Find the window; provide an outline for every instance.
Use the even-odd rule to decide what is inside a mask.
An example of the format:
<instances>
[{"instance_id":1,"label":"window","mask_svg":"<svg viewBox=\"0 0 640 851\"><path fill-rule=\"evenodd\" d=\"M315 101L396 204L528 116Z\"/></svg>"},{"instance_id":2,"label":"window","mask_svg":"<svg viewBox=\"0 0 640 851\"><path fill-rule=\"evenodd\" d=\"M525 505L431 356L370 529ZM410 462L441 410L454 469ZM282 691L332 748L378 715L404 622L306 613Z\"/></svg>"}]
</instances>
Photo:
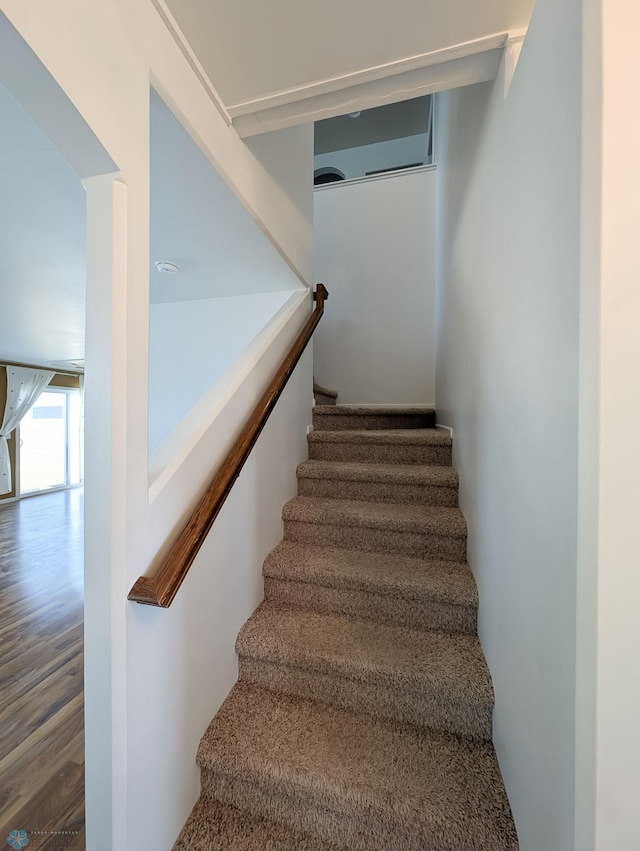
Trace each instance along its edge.
<instances>
[{"instance_id":1,"label":"window","mask_svg":"<svg viewBox=\"0 0 640 851\"><path fill-rule=\"evenodd\" d=\"M80 391L76 389L48 387L21 422L19 428L19 488L22 495L78 485L82 480L82 424Z\"/></svg>"}]
</instances>

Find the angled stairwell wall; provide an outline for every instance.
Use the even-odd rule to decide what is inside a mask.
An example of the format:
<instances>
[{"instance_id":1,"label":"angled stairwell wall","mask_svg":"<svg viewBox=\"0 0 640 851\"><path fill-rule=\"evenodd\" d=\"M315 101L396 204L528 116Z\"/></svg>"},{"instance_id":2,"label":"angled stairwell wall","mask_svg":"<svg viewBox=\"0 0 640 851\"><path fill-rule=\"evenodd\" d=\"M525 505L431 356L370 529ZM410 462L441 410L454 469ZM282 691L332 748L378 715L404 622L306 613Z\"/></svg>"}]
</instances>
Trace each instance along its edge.
<instances>
[{"instance_id":1,"label":"angled stairwell wall","mask_svg":"<svg viewBox=\"0 0 640 851\"><path fill-rule=\"evenodd\" d=\"M455 460L461 479L460 503L469 524L469 560L477 580L481 599L479 633L496 689L495 743L517 825L522 851L568 851L573 850L576 604L580 174L580 1L538 0L515 74L507 95L503 73L497 81L438 96L439 232L437 399L440 421L454 428Z\"/></svg>"}]
</instances>

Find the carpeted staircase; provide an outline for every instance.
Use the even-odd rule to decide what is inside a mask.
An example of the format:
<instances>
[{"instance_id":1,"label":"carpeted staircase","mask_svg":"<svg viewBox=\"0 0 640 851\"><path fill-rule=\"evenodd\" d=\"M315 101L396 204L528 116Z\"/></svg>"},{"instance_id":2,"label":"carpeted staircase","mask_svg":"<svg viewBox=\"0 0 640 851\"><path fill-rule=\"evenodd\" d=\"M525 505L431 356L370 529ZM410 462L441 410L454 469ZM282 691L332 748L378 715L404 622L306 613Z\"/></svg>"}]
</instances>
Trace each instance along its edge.
<instances>
[{"instance_id":1,"label":"carpeted staircase","mask_svg":"<svg viewBox=\"0 0 640 851\"><path fill-rule=\"evenodd\" d=\"M519 845L491 739L493 693L490 675L476 634L477 590L466 560L466 524L457 506L458 478L451 464L451 437L435 427L435 412L418 409L373 409L318 406L314 409L314 430L309 436L309 459L298 467L298 495L283 507L284 539L264 561L265 599L238 635L239 680L202 738L197 757L201 770L201 795L174 847L174 851L465 851L516 851Z\"/></svg>"},{"instance_id":2,"label":"carpeted staircase","mask_svg":"<svg viewBox=\"0 0 640 851\"><path fill-rule=\"evenodd\" d=\"M337 391L323 387L314 380L313 383L313 390L314 400L317 405L336 405L338 395Z\"/></svg>"}]
</instances>

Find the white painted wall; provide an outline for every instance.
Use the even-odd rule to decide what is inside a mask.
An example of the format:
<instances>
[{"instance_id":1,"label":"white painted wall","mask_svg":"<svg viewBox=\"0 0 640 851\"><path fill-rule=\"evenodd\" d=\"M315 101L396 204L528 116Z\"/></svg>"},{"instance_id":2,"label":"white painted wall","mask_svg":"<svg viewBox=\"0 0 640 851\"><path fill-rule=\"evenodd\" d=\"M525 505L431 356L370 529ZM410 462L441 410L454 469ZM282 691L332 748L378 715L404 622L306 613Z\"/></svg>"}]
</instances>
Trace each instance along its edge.
<instances>
[{"instance_id":1,"label":"white painted wall","mask_svg":"<svg viewBox=\"0 0 640 851\"><path fill-rule=\"evenodd\" d=\"M293 312L253 370L174 474L150 501L148 460L149 224L149 80L265 233L304 281L311 281L312 224L309 213L311 182L294 187L274 172L242 142L179 49L152 4L144 0L111 0L88 8L84 0L66 0L56 5L36 0L28 6L18 0L3 0L2 10L57 81L121 172L114 188L88 183L89 239L86 381L88 558L86 563L87 679L87 842L92 851L170 847L196 796L197 778L194 759L197 739L236 676L232 650L237 629L258 599L261 558L281 535L280 504L294 492L294 466L303 456L311 399L311 353L307 353L222 516L212 542L194 565L175 614L144 609L126 601L126 592L164 546L167 535L176 530L256 402L311 309L310 297ZM312 168L312 135L295 132L288 150L293 169Z\"/></svg>"},{"instance_id":2,"label":"white painted wall","mask_svg":"<svg viewBox=\"0 0 640 851\"><path fill-rule=\"evenodd\" d=\"M0 357L7 360L45 365L49 362L84 358L86 198L78 176L42 132L4 88L0 87L0 180L2 196L0 208L0 230L2 250L2 268L0 272Z\"/></svg>"},{"instance_id":3,"label":"white painted wall","mask_svg":"<svg viewBox=\"0 0 640 851\"><path fill-rule=\"evenodd\" d=\"M291 297L291 290L280 292L257 293L228 297L152 304L150 310L149 432L149 452L152 456L199 401L232 366L259 333Z\"/></svg>"},{"instance_id":4,"label":"white painted wall","mask_svg":"<svg viewBox=\"0 0 640 851\"><path fill-rule=\"evenodd\" d=\"M282 221L281 238L289 253L295 245L305 252L305 264L301 267L307 282L311 279L311 259L313 251L313 231L309 224L313 222L313 195L310 191L313 165L313 122L288 128L245 140L246 145L261 166L271 182L270 193L262 193L254 199L256 213L268 220L271 210L270 194L278 198L278 212Z\"/></svg>"},{"instance_id":5,"label":"white painted wall","mask_svg":"<svg viewBox=\"0 0 640 851\"><path fill-rule=\"evenodd\" d=\"M315 189L315 279L326 283L331 297L323 320L316 333L314 347L314 369L317 382L338 391L340 403L425 404L434 403L435 357L434 311L435 307L435 216L436 170L425 170L344 184L335 184Z\"/></svg>"},{"instance_id":6,"label":"white painted wall","mask_svg":"<svg viewBox=\"0 0 640 851\"><path fill-rule=\"evenodd\" d=\"M316 154L314 158L314 169L329 167L337 168L343 173L346 180L363 176L368 172L394 168L415 164L428 164L427 150L428 146L428 134L417 134L412 136L355 147L322 154Z\"/></svg>"},{"instance_id":7,"label":"white painted wall","mask_svg":"<svg viewBox=\"0 0 640 851\"><path fill-rule=\"evenodd\" d=\"M637 601L640 595L640 540L637 533L640 516L640 448L637 437L640 414L640 291L638 284L640 269L640 199L638 195L640 128L637 110L630 109L640 74L640 58L634 42L640 25L640 9L618 0L585 0L583 23L583 204L581 293L580 472L578 592L577 760L576 765L576 851L604 851L637 847L640 834L640 777L637 768L640 757L640 681L637 675L640 644Z\"/></svg>"},{"instance_id":8,"label":"white painted wall","mask_svg":"<svg viewBox=\"0 0 640 851\"><path fill-rule=\"evenodd\" d=\"M454 428L455 461L461 476L460 503L469 524L469 560L481 591L479 632L495 686L494 740L516 821L522 851L566 851L573 848L577 489L579 270L580 243L580 37L581 3L538 0L508 97L501 74L495 82L438 96L437 113L439 263L437 310L437 400L439 420Z\"/></svg>"}]
</instances>

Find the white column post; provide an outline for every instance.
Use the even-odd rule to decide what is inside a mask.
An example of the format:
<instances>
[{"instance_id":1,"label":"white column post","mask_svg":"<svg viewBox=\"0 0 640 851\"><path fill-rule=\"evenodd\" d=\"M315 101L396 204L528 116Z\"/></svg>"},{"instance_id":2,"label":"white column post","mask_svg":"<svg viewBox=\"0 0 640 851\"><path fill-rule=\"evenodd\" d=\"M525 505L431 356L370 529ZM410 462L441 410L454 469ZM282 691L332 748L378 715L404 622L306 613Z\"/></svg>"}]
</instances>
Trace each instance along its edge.
<instances>
[{"instance_id":1,"label":"white column post","mask_svg":"<svg viewBox=\"0 0 640 851\"><path fill-rule=\"evenodd\" d=\"M85 384L85 705L86 823L88 846L93 851L111 851L115 848L126 849L126 716L125 615L126 600L125 551L126 486L125 478L127 255L127 188L116 173L84 179L87 196L87 262Z\"/></svg>"},{"instance_id":2,"label":"white column post","mask_svg":"<svg viewBox=\"0 0 640 851\"><path fill-rule=\"evenodd\" d=\"M640 119L635 105L640 74L640 58L636 44L640 21L640 8L623 0L583 0L583 152L582 205L580 477L576 723L576 851L615 851L637 847L640 834L640 775L637 768L640 757L640 678L637 673L640 647L638 604L640 594L640 360Z\"/></svg>"}]
</instances>

